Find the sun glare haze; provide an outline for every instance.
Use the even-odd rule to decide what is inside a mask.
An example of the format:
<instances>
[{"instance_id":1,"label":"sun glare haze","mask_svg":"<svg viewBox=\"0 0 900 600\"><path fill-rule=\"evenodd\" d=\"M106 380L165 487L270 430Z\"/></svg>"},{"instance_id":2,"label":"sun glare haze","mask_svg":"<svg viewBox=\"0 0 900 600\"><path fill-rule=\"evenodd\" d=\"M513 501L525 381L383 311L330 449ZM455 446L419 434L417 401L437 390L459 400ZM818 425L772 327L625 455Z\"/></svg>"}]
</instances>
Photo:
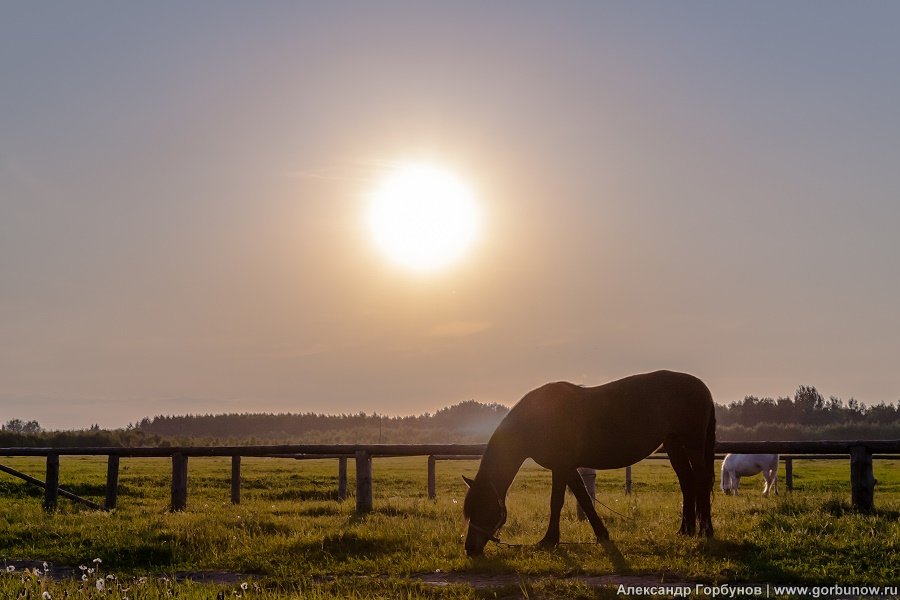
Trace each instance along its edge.
<instances>
[{"instance_id":1,"label":"sun glare haze","mask_svg":"<svg viewBox=\"0 0 900 600\"><path fill-rule=\"evenodd\" d=\"M0 2L0 422L35 419L43 428L122 427L148 416L255 412L421 414L469 400L510 405L543 382L567 380L590 386L661 367L689 372L706 381L718 403L791 394L801 384L870 405L899 400L900 299L900 153L899 3L540 2L506 3L416 2L159 2L108 3Z\"/></svg>"},{"instance_id":2,"label":"sun glare haze","mask_svg":"<svg viewBox=\"0 0 900 600\"><path fill-rule=\"evenodd\" d=\"M367 223L376 246L392 261L417 272L430 272L438 270L460 260L471 247L479 232L481 221L481 212L472 189L461 179L450 171L425 163L401 165L388 173L371 194L367 216Z\"/></svg>"}]
</instances>

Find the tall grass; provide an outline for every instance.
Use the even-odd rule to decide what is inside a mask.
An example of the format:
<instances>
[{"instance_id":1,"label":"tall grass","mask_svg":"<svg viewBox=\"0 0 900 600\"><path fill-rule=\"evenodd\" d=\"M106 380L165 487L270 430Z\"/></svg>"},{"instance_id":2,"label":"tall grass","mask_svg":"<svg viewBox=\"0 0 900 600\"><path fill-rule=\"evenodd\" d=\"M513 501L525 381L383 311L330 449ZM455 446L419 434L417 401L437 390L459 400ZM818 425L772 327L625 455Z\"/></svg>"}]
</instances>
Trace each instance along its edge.
<instances>
[{"instance_id":1,"label":"tall grass","mask_svg":"<svg viewBox=\"0 0 900 600\"><path fill-rule=\"evenodd\" d=\"M611 544L595 545L589 525L576 519L572 498L568 498L562 521L562 540L585 545L565 545L550 553L530 547L489 547L485 558L473 561L464 557L461 506L465 488L460 475L474 473L477 462L439 462L437 501L426 499L426 459L422 458L375 459L373 513L357 517L353 501L336 501L336 460L243 459L242 504L233 507L229 499L230 460L191 458L188 509L181 513L168 513L170 462L162 459L121 459L119 509L112 513L88 511L61 498L59 511L50 515L41 510L40 491L5 476L0 481L0 569L9 560L35 560L76 568L99 557L104 575L115 575L117 584L131 582L128 593L110 585L101 593L79 579L53 581L22 569L0 578L0 598L13 597L24 587L56 597L162 598L175 589L181 598L250 597L469 597L496 592L475 592L466 580L514 574L522 579L509 594L594 595L576 576L619 574L644 575L648 581L843 583L882 585L895 579L900 557L900 478L894 461L876 461L876 514L863 517L849 508L848 466L843 462L795 461L795 493L763 499L755 482L745 480L740 497L716 496L712 507L717 536L712 541L675 535L681 507L675 474L664 461L646 461L634 467L632 496L624 496L622 471L604 472L598 479L598 498L619 514L600 509L613 538ZM501 534L505 542L532 544L541 539L547 524L550 474L528 462L509 491L509 519ZM62 457L60 483L79 495L103 501L106 462L99 458ZM227 586L179 582L174 579L215 570L235 573ZM41 478L43 461L23 458L5 461L13 467ZM419 574L453 574L449 585L436 587L419 582Z\"/></svg>"}]
</instances>

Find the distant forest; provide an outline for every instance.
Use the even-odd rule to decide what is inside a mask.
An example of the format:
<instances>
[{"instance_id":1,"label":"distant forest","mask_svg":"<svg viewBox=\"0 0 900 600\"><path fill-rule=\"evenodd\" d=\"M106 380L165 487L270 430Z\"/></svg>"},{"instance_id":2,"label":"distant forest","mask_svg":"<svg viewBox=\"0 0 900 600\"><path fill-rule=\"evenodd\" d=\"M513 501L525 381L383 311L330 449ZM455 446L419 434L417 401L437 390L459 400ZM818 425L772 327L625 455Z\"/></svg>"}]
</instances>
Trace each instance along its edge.
<instances>
[{"instance_id":1,"label":"distant forest","mask_svg":"<svg viewBox=\"0 0 900 600\"><path fill-rule=\"evenodd\" d=\"M0 446L83 446L230 445L296 443L365 443L484 443L510 409L500 404L484 404L470 400L437 411L416 416L396 417L364 413L337 415L305 413L262 414L256 413L147 417L123 429L103 430L96 426L82 431L44 431L37 422L12 419L0 428ZM900 403L865 406L853 399L846 402L836 397L824 398L813 386L800 386L793 397L763 398L748 396L741 401L717 406L717 439L726 440L892 439L900 438Z\"/></svg>"}]
</instances>

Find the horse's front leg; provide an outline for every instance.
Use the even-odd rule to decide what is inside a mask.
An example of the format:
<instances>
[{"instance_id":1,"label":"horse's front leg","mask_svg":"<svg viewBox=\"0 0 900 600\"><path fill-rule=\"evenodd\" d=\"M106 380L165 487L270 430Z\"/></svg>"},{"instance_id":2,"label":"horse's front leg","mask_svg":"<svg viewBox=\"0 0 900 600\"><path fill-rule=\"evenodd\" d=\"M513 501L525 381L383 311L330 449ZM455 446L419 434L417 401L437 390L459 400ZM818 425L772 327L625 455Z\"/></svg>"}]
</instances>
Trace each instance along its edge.
<instances>
[{"instance_id":1,"label":"horse's front leg","mask_svg":"<svg viewBox=\"0 0 900 600\"><path fill-rule=\"evenodd\" d=\"M592 527L598 541L609 540L609 533L596 511L593 502L585 486L583 479L576 469L570 473L567 481L568 485L589 521Z\"/></svg>"},{"instance_id":2,"label":"horse's front leg","mask_svg":"<svg viewBox=\"0 0 900 600\"><path fill-rule=\"evenodd\" d=\"M544 537L537 545L542 548L554 548L559 544L560 536L560 518L565 496L566 478L564 472L560 470L552 470L552 485L550 507L550 518L547 531Z\"/></svg>"}]
</instances>

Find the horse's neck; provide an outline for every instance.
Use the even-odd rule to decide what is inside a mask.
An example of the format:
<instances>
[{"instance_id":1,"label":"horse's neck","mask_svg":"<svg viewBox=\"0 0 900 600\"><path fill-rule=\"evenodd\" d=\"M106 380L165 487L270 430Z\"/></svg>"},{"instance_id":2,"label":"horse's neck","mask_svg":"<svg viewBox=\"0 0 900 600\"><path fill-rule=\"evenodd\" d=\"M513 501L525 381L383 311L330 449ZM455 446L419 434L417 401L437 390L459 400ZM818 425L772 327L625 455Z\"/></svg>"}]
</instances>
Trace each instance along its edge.
<instances>
[{"instance_id":1,"label":"horse's neck","mask_svg":"<svg viewBox=\"0 0 900 600\"><path fill-rule=\"evenodd\" d=\"M489 444L482 459L477 479L483 478L494 486L501 499L505 497L507 491L526 457L524 453L512 451L506 448L501 449L495 445Z\"/></svg>"}]
</instances>

